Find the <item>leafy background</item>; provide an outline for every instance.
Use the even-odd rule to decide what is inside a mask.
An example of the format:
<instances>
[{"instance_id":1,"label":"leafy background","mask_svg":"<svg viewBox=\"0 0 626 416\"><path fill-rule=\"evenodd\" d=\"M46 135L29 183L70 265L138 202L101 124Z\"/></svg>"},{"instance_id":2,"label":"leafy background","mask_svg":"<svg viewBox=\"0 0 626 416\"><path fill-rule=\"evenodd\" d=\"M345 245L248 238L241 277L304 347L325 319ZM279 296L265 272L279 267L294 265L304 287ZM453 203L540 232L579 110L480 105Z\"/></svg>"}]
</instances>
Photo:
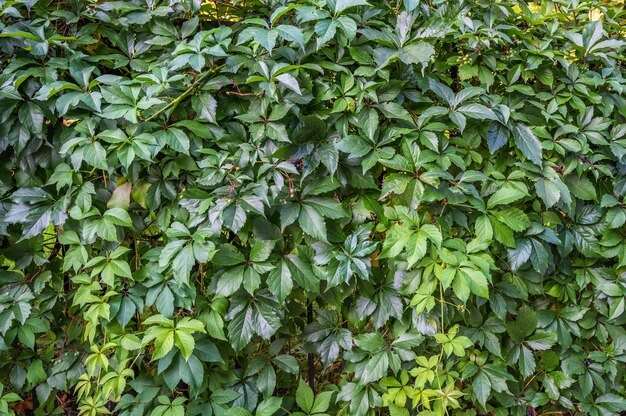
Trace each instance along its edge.
<instances>
[{"instance_id":1,"label":"leafy background","mask_svg":"<svg viewBox=\"0 0 626 416\"><path fill-rule=\"evenodd\" d=\"M622 2L564 0L552 1L332 0L201 3L197 0L68 1L0 0L0 263L0 414L165 416L192 415L543 415L611 415L626 411L626 277L626 183L625 15Z\"/></svg>"}]
</instances>

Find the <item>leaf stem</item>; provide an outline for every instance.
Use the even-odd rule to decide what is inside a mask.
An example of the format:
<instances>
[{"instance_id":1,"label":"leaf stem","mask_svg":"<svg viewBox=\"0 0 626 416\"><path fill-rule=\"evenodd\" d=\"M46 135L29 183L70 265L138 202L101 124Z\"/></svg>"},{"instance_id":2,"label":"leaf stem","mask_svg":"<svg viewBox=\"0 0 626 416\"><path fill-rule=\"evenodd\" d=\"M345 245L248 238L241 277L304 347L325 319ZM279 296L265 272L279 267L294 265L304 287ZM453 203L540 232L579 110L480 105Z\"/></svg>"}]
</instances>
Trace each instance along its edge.
<instances>
[{"instance_id":1,"label":"leaf stem","mask_svg":"<svg viewBox=\"0 0 626 416\"><path fill-rule=\"evenodd\" d=\"M314 357L313 353L309 353L307 358L308 364L308 382L310 387L313 392L315 392L315 374ZM313 322L313 309L311 300L307 300L307 306L306 304L307 314L307 323L310 324Z\"/></svg>"},{"instance_id":2,"label":"leaf stem","mask_svg":"<svg viewBox=\"0 0 626 416\"><path fill-rule=\"evenodd\" d=\"M440 298L441 322L441 333L445 333L444 327L445 327L444 315L444 311L445 309L444 305L446 302L443 297L443 289L441 279L439 279Z\"/></svg>"}]
</instances>

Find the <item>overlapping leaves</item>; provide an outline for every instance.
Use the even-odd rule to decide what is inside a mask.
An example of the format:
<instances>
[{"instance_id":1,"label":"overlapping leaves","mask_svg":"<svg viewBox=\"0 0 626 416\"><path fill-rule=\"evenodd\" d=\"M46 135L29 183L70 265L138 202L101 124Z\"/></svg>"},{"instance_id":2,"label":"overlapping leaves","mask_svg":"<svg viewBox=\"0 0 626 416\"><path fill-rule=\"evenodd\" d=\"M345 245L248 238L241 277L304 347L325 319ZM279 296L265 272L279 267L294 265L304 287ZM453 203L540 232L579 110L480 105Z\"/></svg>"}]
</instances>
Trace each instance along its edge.
<instances>
[{"instance_id":1,"label":"overlapping leaves","mask_svg":"<svg viewBox=\"0 0 626 416\"><path fill-rule=\"evenodd\" d=\"M22 412L138 415L340 415L617 414L626 411L623 364L626 360L626 246L623 235L626 222L626 102L624 98L625 11L615 2L422 1L380 2L357 0L241 2L155 1L133 0L129 2L0 2L0 153L3 157L0 172L0 414Z\"/></svg>"}]
</instances>

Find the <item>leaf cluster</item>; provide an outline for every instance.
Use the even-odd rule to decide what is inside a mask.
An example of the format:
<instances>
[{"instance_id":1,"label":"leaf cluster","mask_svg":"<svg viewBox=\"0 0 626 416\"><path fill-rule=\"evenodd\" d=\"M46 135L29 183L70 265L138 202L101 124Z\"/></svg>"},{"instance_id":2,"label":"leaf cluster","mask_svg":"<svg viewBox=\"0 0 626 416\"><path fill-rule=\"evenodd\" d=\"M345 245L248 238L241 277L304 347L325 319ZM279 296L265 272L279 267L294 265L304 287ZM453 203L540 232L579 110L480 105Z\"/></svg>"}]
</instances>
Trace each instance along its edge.
<instances>
[{"instance_id":1,"label":"leaf cluster","mask_svg":"<svg viewBox=\"0 0 626 416\"><path fill-rule=\"evenodd\" d=\"M60 414L140 416L421 415L616 415L626 412L626 97L626 14L620 1L552 0L536 3L514 0L411 0L201 1L193 0L65 1L0 0L0 414Z\"/></svg>"}]
</instances>

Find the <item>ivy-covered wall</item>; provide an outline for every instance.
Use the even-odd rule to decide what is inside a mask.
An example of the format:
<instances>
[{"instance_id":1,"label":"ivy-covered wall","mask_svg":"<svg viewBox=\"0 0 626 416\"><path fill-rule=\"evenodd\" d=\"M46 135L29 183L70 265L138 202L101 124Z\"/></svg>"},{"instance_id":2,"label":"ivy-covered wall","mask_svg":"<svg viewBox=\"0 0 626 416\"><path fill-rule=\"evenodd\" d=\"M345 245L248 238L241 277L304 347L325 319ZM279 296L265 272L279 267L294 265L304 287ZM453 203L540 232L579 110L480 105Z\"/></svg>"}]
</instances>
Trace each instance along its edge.
<instances>
[{"instance_id":1,"label":"ivy-covered wall","mask_svg":"<svg viewBox=\"0 0 626 416\"><path fill-rule=\"evenodd\" d=\"M617 415L626 411L626 104L624 71L626 14L621 1L555 0L535 3L513 0L366 0L169 1L0 0L0 415L240 416L322 415L460 416Z\"/></svg>"}]
</instances>

